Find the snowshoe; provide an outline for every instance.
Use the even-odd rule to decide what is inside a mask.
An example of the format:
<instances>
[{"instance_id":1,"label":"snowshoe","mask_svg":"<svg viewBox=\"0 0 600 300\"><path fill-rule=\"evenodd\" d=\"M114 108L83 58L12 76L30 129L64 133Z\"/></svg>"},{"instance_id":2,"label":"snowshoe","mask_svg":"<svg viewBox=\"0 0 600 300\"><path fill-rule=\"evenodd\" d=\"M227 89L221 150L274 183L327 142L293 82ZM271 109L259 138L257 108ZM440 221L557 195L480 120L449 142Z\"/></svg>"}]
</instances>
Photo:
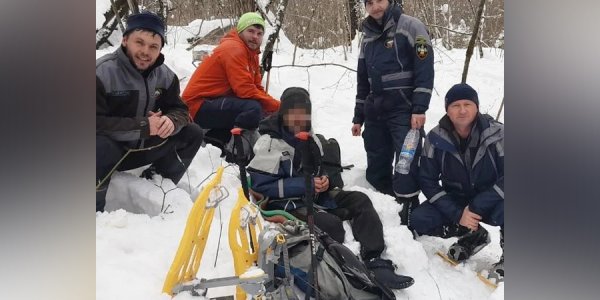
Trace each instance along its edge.
<instances>
[{"instance_id":1,"label":"snowshoe","mask_svg":"<svg viewBox=\"0 0 600 300\"><path fill-rule=\"evenodd\" d=\"M372 272L377 280L382 284L391 289L404 289L409 287L414 284L414 279L408 276L399 275L394 272L395 268L394 264L390 260L378 258L375 258L370 260L365 263L366 267Z\"/></svg>"},{"instance_id":2,"label":"snowshoe","mask_svg":"<svg viewBox=\"0 0 600 300\"><path fill-rule=\"evenodd\" d=\"M490 238L488 233L486 229L480 226L477 230L469 233L459 238L460 239L449 248L447 256L451 259L457 262L463 261L469 258L478 252L483 248L490 243Z\"/></svg>"},{"instance_id":3,"label":"snowshoe","mask_svg":"<svg viewBox=\"0 0 600 300\"><path fill-rule=\"evenodd\" d=\"M497 281L496 282L496 283L503 282L504 278L504 259L503 254L499 262L495 263L490 271L489 276L488 274L488 279Z\"/></svg>"}]
</instances>

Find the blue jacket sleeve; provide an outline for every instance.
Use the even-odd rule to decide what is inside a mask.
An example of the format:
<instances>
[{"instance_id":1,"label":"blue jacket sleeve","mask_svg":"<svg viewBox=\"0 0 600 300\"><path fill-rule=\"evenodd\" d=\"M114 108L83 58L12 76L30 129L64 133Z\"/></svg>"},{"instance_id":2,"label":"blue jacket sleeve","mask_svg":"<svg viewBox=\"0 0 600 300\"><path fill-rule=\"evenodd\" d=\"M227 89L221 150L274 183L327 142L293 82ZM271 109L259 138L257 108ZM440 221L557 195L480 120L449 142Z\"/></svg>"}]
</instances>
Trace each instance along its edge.
<instances>
[{"instance_id":1,"label":"blue jacket sleeve","mask_svg":"<svg viewBox=\"0 0 600 300\"><path fill-rule=\"evenodd\" d=\"M253 148L255 155L248 166L247 170L251 179L251 188L255 191L264 195L272 199L278 199L300 197L304 196L305 192L305 186L304 177L296 176L292 169L292 167L294 149L282 139L272 138L268 135L262 135L257 141Z\"/></svg>"},{"instance_id":2,"label":"blue jacket sleeve","mask_svg":"<svg viewBox=\"0 0 600 300\"><path fill-rule=\"evenodd\" d=\"M488 189L476 195L473 199L469 205L470 210L480 215L485 215L494 210L497 205L504 200L504 157L503 153L498 154L496 150L496 156L495 161L498 171L499 176L494 185Z\"/></svg>"},{"instance_id":3,"label":"blue jacket sleeve","mask_svg":"<svg viewBox=\"0 0 600 300\"><path fill-rule=\"evenodd\" d=\"M425 140L422 155L420 159L419 180L422 191L427 198L429 202L433 205L449 219L454 222L458 222L462 214L463 208L458 205L451 196L447 194L439 183L440 179L441 171L436 155L434 146L429 142L429 134Z\"/></svg>"},{"instance_id":4,"label":"blue jacket sleeve","mask_svg":"<svg viewBox=\"0 0 600 300\"><path fill-rule=\"evenodd\" d=\"M364 43L361 47L358 61L357 74L357 92L355 102L354 116L352 122L355 124L364 124L364 105L366 99L370 92L370 85L368 80L368 76L366 64L363 51Z\"/></svg>"},{"instance_id":5,"label":"blue jacket sleeve","mask_svg":"<svg viewBox=\"0 0 600 300\"><path fill-rule=\"evenodd\" d=\"M266 174L252 169L248 169L248 173L250 174L252 184L251 188L255 191L263 195L273 199L288 198L303 197L305 193L305 185L303 177L294 177L284 178L276 174Z\"/></svg>"},{"instance_id":6,"label":"blue jacket sleeve","mask_svg":"<svg viewBox=\"0 0 600 300\"><path fill-rule=\"evenodd\" d=\"M434 54L430 38L425 25L422 22L415 18L411 26L412 34L415 38L415 42L412 51L414 65L413 69L414 75L414 82L415 88L413 92L411 101L413 102L412 114L424 114L428 109L434 82Z\"/></svg>"}]
</instances>

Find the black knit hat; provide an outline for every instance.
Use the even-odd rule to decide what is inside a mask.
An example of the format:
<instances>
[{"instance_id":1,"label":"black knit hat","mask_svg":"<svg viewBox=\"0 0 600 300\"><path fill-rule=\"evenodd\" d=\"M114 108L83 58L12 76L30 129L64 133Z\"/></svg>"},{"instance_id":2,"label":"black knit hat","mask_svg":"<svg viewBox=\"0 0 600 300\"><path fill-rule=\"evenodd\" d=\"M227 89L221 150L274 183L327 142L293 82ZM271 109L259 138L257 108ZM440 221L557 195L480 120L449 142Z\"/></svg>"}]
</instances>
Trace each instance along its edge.
<instances>
[{"instance_id":1,"label":"black knit hat","mask_svg":"<svg viewBox=\"0 0 600 300\"><path fill-rule=\"evenodd\" d=\"M164 23L160 17L156 14L149 11L145 11L140 13L128 16L127 21L127 27L122 35L125 36L131 32L137 29L143 29L151 31L157 34L161 37L162 45L164 47L165 39L165 28Z\"/></svg>"},{"instance_id":2,"label":"black knit hat","mask_svg":"<svg viewBox=\"0 0 600 300\"><path fill-rule=\"evenodd\" d=\"M446 112L449 105L453 102L460 100L469 100L475 103L478 108L479 104L478 95L476 91L469 85L465 83L461 83L455 85L449 89L445 97L445 106Z\"/></svg>"},{"instance_id":3,"label":"black knit hat","mask_svg":"<svg viewBox=\"0 0 600 300\"><path fill-rule=\"evenodd\" d=\"M288 87L283 93L280 99L281 101L279 111L279 115L283 115L289 110L293 108L305 108L308 114L311 114L311 105L310 96L307 90L303 88L297 87Z\"/></svg>"}]
</instances>

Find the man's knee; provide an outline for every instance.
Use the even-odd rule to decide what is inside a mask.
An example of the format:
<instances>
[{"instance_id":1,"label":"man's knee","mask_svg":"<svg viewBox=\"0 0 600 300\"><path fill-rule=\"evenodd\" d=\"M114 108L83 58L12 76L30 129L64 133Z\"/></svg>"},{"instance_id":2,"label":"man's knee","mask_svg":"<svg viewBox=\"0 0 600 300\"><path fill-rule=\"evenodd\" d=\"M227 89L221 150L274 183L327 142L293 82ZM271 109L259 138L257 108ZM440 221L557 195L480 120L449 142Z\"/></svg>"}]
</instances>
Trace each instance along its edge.
<instances>
[{"instance_id":1,"label":"man's knee","mask_svg":"<svg viewBox=\"0 0 600 300\"><path fill-rule=\"evenodd\" d=\"M115 141L107 136L97 135L96 138L96 168L97 176L102 176L106 175L109 171L119 160L123 156L124 152L123 148Z\"/></svg>"},{"instance_id":2,"label":"man's knee","mask_svg":"<svg viewBox=\"0 0 600 300\"><path fill-rule=\"evenodd\" d=\"M329 213L320 211L315 213L315 223L318 227L324 231L331 237L338 242L343 243L345 238L345 231L343 227L343 223L341 219L334 215Z\"/></svg>"},{"instance_id":3,"label":"man's knee","mask_svg":"<svg viewBox=\"0 0 600 300\"><path fill-rule=\"evenodd\" d=\"M484 223L495 226L499 226L503 227L504 225L504 202L502 201L494 207L494 208L488 215L488 216L483 219Z\"/></svg>"},{"instance_id":4,"label":"man's knee","mask_svg":"<svg viewBox=\"0 0 600 300\"><path fill-rule=\"evenodd\" d=\"M357 208L356 210L362 211L365 210L374 209L372 203L370 199L366 194L359 191L352 191L350 195L347 197L351 197L350 200L354 203L350 206L353 206Z\"/></svg>"},{"instance_id":5,"label":"man's knee","mask_svg":"<svg viewBox=\"0 0 600 300\"><path fill-rule=\"evenodd\" d=\"M185 125L176 135L175 133L175 137L188 142L188 143L192 143L200 145L202 143L204 136L204 132L201 127L197 124L193 123L192 123Z\"/></svg>"},{"instance_id":6,"label":"man's knee","mask_svg":"<svg viewBox=\"0 0 600 300\"><path fill-rule=\"evenodd\" d=\"M252 129L257 128L259 123L262 118L263 111L260 102L253 100L242 100L241 105L242 103L242 111L238 115L235 120L234 125L241 128Z\"/></svg>"},{"instance_id":7,"label":"man's knee","mask_svg":"<svg viewBox=\"0 0 600 300\"><path fill-rule=\"evenodd\" d=\"M410 215L410 229L417 232L417 234L421 235L426 234L430 234L436 230L439 227L443 226L444 224L443 216L439 213L435 207L428 202L424 202L424 203L415 208Z\"/></svg>"}]
</instances>

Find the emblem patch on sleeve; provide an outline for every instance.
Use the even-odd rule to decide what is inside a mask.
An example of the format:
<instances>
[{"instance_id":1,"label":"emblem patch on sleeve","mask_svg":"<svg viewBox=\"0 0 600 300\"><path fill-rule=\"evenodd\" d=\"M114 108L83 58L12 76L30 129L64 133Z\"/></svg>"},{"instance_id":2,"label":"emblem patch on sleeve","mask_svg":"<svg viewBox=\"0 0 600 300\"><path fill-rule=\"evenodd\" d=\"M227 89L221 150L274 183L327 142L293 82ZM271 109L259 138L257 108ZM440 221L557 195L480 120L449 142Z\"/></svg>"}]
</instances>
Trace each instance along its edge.
<instances>
[{"instance_id":1,"label":"emblem patch on sleeve","mask_svg":"<svg viewBox=\"0 0 600 300\"><path fill-rule=\"evenodd\" d=\"M415 46L416 54L419 59L424 60L428 55L427 43L427 39L423 36L419 35L416 37Z\"/></svg>"}]
</instances>

